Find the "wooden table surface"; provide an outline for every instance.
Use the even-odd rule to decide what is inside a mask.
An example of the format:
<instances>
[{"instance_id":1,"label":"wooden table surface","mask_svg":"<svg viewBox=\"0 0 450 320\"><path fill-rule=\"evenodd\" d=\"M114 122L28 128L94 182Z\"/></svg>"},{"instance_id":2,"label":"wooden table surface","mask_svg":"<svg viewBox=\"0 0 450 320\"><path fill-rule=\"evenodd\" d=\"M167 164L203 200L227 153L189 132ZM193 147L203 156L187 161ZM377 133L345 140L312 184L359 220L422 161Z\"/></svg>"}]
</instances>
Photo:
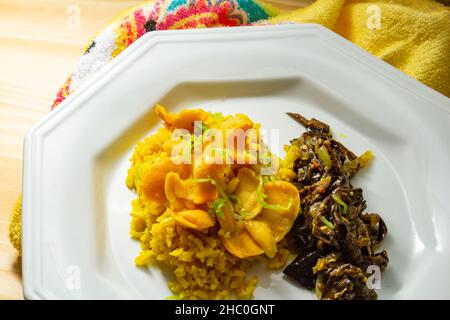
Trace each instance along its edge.
<instances>
[{"instance_id":1,"label":"wooden table surface","mask_svg":"<svg viewBox=\"0 0 450 320\"><path fill-rule=\"evenodd\" d=\"M73 69L76 62L87 42L93 33L100 29L120 10L142 2L131 0L0 0L0 299L22 299L21 274L21 263L16 251L8 241L8 226L10 213L17 196L21 190L23 135L47 113L58 89ZM314 0L267 0L284 12L310 3ZM79 26L75 26L73 18L76 11L80 13Z\"/></svg>"}]
</instances>

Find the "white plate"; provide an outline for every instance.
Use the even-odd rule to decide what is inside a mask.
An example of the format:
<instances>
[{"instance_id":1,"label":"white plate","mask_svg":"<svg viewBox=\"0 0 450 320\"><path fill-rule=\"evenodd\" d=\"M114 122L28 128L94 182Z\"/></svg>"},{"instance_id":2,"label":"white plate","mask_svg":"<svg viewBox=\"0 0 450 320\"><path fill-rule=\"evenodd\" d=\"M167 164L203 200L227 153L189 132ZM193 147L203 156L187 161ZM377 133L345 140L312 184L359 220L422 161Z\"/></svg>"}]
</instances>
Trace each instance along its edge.
<instances>
[{"instance_id":1,"label":"white plate","mask_svg":"<svg viewBox=\"0 0 450 320\"><path fill-rule=\"evenodd\" d=\"M303 129L285 115L286 111L299 112L308 117L316 117L331 125L334 132L347 135L341 141L358 154L370 148L375 154L374 163L354 180L354 185L363 187L369 211L381 213L390 230L384 244L390 255L390 265L382 277L380 295L382 299L428 298L450 298L450 170L450 100L407 76L326 29L316 25L285 25L279 26L155 32L145 35L52 112L26 136L25 151L23 209L23 279L25 296L32 299L127 298L163 299L169 295L167 281L156 267L144 272L136 267L133 261L139 250L139 243L129 238L130 202L135 196L124 186L128 159L136 142L156 130L159 124L151 108L158 101L172 110L195 107L227 113L245 112L265 128L278 128L283 144L300 135ZM315 299L312 293L282 279L281 274L265 272L255 293L255 298L278 299Z\"/></svg>"}]
</instances>

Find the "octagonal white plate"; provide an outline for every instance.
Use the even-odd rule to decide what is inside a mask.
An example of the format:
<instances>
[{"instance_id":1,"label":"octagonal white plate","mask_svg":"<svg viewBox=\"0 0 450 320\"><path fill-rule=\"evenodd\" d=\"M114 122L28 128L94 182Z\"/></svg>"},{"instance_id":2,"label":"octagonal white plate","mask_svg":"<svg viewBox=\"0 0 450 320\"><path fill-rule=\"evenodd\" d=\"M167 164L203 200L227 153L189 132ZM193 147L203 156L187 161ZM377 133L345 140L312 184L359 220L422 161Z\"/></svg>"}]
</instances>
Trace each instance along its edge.
<instances>
[{"instance_id":1,"label":"octagonal white plate","mask_svg":"<svg viewBox=\"0 0 450 320\"><path fill-rule=\"evenodd\" d=\"M378 296L383 299L430 298L450 298L450 141L450 100L367 53L335 34L317 25L286 25L281 26L157 32L145 35L66 100L27 134L25 147L23 209L23 278L25 297L34 299L123 298L163 299L169 295L167 280L156 267L145 271L135 267L133 261L139 250L139 243L129 238L130 202L134 196L124 185L129 156L135 143L159 127L151 107L158 102L173 110L196 107L227 113L244 112L267 128L279 129L280 140L285 144L304 130L285 115L286 111L299 112L308 117L315 117L329 123L337 134L346 134L341 140L358 154L369 148L375 152L374 163L354 180L354 185L363 187L369 210L381 214L390 229L384 244L390 255L390 266L383 275ZM315 299L312 293L284 280L280 273L263 272L254 298L281 299Z\"/></svg>"}]
</instances>

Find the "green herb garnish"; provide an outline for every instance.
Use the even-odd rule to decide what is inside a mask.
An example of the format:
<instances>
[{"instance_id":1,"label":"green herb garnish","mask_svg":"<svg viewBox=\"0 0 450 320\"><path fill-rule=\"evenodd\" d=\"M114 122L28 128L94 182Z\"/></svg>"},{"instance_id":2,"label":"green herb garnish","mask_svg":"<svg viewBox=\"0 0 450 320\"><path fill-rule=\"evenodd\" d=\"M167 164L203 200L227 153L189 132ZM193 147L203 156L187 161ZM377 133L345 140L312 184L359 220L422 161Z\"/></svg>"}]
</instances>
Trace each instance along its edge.
<instances>
[{"instance_id":1,"label":"green herb garnish","mask_svg":"<svg viewBox=\"0 0 450 320\"><path fill-rule=\"evenodd\" d=\"M330 170L332 166L332 162L330 158L327 148L323 145L318 149L317 154L319 158L322 162L324 165L327 171L329 171Z\"/></svg>"},{"instance_id":2,"label":"green herb garnish","mask_svg":"<svg viewBox=\"0 0 450 320\"><path fill-rule=\"evenodd\" d=\"M291 206L293 203L292 198L290 201L288 205L286 206L269 204L264 200L268 197L267 196L263 191L264 182L262 178L260 176L260 182L257 189L257 202L264 208L273 210L279 212L287 211Z\"/></svg>"},{"instance_id":3,"label":"green herb garnish","mask_svg":"<svg viewBox=\"0 0 450 320\"><path fill-rule=\"evenodd\" d=\"M346 203L338 196L335 194L333 194L331 195L335 202L339 204L341 206L344 213L345 215L348 211L348 207Z\"/></svg>"},{"instance_id":4,"label":"green herb garnish","mask_svg":"<svg viewBox=\"0 0 450 320\"><path fill-rule=\"evenodd\" d=\"M215 216L216 216L221 219L225 219L225 214L224 216L223 208L225 204L225 199L223 198L217 198L211 205L209 209L209 214Z\"/></svg>"},{"instance_id":5,"label":"green herb garnish","mask_svg":"<svg viewBox=\"0 0 450 320\"><path fill-rule=\"evenodd\" d=\"M242 208L242 203L240 199L235 195L228 195L229 199L234 201L236 202L236 206L233 206L234 210L235 211L239 214L237 215L239 219L245 218L250 215L250 212L249 212ZM237 209L236 207L237 205Z\"/></svg>"},{"instance_id":6,"label":"green herb garnish","mask_svg":"<svg viewBox=\"0 0 450 320\"><path fill-rule=\"evenodd\" d=\"M321 221L323 222L325 226L327 226L330 230L334 230L334 225L327 219L323 216L320 216Z\"/></svg>"},{"instance_id":7,"label":"green herb garnish","mask_svg":"<svg viewBox=\"0 0 450 320\"><path fill-rule=\"evenodd\" d=\"M211 178L190 178L190 182L191 181L195 183L203 183L210 182L211 180Z\"/></svg>"},{"instance_id":8,"label":"green herb garnish","mask_svg":"<svg viewBox=\"0 0 450 320\"><path fill-rule=\"evenodd\" d=\"M215 120L220 120L224 119L224 115L220 112L215 112L217 113L211 113L211 117Z\"/></svg>"}]
</instances>

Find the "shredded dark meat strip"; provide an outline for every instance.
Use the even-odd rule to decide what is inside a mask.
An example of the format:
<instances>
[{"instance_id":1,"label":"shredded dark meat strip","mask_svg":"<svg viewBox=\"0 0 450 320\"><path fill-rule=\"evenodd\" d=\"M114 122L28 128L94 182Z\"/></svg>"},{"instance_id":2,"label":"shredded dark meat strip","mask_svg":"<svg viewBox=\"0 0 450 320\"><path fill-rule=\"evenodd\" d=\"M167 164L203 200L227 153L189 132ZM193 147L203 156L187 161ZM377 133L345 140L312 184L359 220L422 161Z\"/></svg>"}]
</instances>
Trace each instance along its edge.
<instances>
[{"instance_id":1,"label":"shredded dark meat strip","mask_svg":"<svg viewBox=\"0 0 450 320\"><path fill-rule=\"evenodd\" d=\"M377 213L364 213L366 206L362 188L354 188L349 179L359 170L367 165L371 159L371 152L366 152L358 157L341 143L333 139L329 126L316 119L308 119L296 113L288 113L288 115L307 129L300 137L291 141L291 145L296 146L301 152L294 165L296 176L292 181L298 188L301 200L302 213L298 217L289 235L291 241L300 254L283 272L306 288L315 288L317 296L321 299L377 299L377 293L366 285L368 275L367 270L369 266L377 266L383 272L389 263L387 251L376 252L379 245L387 234L387 226Z\"/></svg>"}]
</instances>

